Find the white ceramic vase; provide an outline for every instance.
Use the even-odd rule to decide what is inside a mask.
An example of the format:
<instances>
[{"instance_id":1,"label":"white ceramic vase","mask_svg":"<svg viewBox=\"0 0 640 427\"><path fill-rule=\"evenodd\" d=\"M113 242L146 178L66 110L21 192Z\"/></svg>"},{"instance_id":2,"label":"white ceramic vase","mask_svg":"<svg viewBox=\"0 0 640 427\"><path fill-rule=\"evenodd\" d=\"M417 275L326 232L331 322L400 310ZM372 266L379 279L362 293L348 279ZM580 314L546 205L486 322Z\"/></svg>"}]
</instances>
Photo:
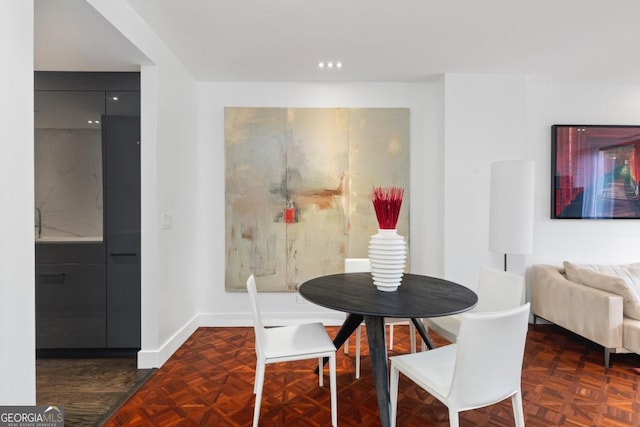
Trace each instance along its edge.
<instances>
[{"instance_id":1,"label":"white ceramic vase","mask_svg":"<svg viewBox=\"0 0 640 427\"><path fill-rule=\"evenodd\" d=\"M370 240L368 253L373 281L378 290L389 292L396 291L401 284L401 280L404 272L406 261L406 249L404 237L398 234L396 229L379 229L377 234L373 235Z\"/></svg>"}]
</instances>

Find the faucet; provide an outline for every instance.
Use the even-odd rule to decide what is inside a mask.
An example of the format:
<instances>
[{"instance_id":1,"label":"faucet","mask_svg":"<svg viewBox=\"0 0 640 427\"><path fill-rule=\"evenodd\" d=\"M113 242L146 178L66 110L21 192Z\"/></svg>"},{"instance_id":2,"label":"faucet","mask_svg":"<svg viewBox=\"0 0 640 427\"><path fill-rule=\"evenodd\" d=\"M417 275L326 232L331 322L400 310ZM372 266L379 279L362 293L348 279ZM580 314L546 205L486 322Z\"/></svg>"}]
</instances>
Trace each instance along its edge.
<instances>
[{"instance_id":1,"label":"faucet","mask_svg":"<svg viewBox=\"0 0 640 427\"><path fill-rule=\"evenodd\" d=\"M37 227L38 231L37 238L41 238L42 230L42 216L40 208L36 207L35 208L37 216Z\"/></svg>"}]
</instances>

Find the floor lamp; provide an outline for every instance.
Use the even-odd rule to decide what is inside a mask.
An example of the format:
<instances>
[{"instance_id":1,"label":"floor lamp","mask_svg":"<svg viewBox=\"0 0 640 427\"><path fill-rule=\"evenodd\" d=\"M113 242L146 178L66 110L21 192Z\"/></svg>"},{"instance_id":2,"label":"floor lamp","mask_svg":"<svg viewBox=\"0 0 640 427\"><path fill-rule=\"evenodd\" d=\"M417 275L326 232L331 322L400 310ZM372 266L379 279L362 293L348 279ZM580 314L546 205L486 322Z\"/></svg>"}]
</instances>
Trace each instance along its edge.
<instances>
[{"instance_id":1,"label":"floor lamp","mask_svg":"<svg viewBox=\"0 0 640 427\"><path fill-rule=\"evenodd\" d=\"M507 254L517 254L521 255L530 254L533 250L533 226L535 165L533 161L499 161L491 164L491 184L490 203L489 248L492 252L504 254L504 270L507 271Z\"/></svg>"}]
</instances>

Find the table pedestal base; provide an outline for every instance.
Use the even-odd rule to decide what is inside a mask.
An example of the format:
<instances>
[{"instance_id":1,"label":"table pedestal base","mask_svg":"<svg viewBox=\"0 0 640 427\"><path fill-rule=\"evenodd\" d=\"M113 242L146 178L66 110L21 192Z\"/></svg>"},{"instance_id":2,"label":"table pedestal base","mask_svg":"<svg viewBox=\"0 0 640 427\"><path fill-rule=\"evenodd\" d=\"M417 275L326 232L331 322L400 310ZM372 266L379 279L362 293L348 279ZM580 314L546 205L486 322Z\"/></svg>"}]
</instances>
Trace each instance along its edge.
<instances>
[{"instance_id":1,"label":"table pedestal base","mask_svg":"<svg viewBox=\"0 0 640 427\"><path fill-rule=\"evenodd\" d=\"M374 379L377 395L381 424L382 427L390 426L391 422L391 415L387 351L386 346L384 317L376 316L364 316Z\"/></svg>"},{"instance_id":2,"label":"table pedestal base","mask_svg":"<svg viewBox=\"0 0 640 427\"><path fill-rule=\"evenodd\" d=\"M391 411L390 404L389 377L385 324L384 317L378 316L365 316L357 314L348 314L344 322L333 341L334 344L338 350L361 323L365 322L370 355L380 414L381 426L386 427L390 426ZM413 317L411 320L429 349L434 349L433 345L421 320ZM329 360L325 357L324 361L325 363Z\"/></svg>"}]
</instances>

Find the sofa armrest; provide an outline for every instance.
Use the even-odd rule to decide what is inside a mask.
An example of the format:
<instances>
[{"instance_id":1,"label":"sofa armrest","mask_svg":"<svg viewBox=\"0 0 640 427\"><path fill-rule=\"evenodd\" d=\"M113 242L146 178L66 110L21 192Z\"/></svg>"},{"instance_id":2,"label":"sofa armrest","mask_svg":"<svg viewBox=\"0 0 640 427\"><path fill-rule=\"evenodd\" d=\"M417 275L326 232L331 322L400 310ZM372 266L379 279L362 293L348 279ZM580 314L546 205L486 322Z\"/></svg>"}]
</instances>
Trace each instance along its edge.
<instances>
[{"instance_id":1,"label":"sofa armrest","mask_svg":"<svg viewBox=\"0 0 640 427\"><path fill-rule=\"evenodd\" d=\"M532 269L531 308L533 314L556 324L607 348L618 348L623 346L623 300L621 296L580 284L566 279L559 268L548 265L534 265Z\"/></svg>"}]
</instances>

